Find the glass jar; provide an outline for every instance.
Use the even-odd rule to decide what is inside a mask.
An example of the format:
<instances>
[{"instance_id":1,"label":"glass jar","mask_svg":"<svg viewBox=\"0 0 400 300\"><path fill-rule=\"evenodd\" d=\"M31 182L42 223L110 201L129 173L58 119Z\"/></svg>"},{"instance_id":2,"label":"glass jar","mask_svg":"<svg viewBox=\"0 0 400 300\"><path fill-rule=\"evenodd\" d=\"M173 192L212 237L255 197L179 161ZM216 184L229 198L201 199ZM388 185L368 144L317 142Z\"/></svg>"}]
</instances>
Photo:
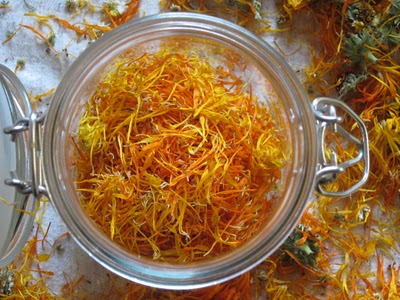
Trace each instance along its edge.
<instances>
[{"instance_id":1,"label":"glass jar","mask_svg":"<svg viewBox=\"0 0 400 300\"><path fill-rule=\"evenodd\" d=\"M20 143L17 157L28 156L28 167L17 167L19 171L6 181L11 190L13 185L18 193L7 191L11 198L23 195L25 200L17 199L18 203L38 198L44 195L48 196L57 212L78 244L103 266L123 277L142 284L161 288L178 289L189 289L202 287L228 280L251 269L275 251L296 226L314 189L323 195L343 197L358 189L367 179L369 170L368 139L365 127L360 119L342 102L329 98L318 98L311 103L301 84L287 63L268 44L245 29L227 21L206 15L187 13L165 13L137 19L114 30L97 41L79 56L65 75L54 95L45 119L43 136L40 129L44 118L31 110L24 91L15 76L4 67L0 68L4 98L14 103L10 108L9 126L3 125L5 132L14 136L14 140L25 139ZM267 107L275 107L274 113L286 137L288 161L282 172L279 187L274 193L278 196L271 209L269 216L265 218L258 231L238 248L215 257L187 263L170 263L128 252L107 237L87 215L81 205L80 196L76 191L75 176L72 160L75 150L70 138L76 131L80 120L85 112L87 102L103 78L103 74L109 71L115 61L133 49L140 53L156 52L166 44L172 46L176 52L195 53L200 56L212 59L213 64L224 67L234 57L235 63L232 71L245 82L252 86L252 93ZM349 161L340 163L326 155L324 138L329 128L339 131L359 147L359 156ZM332 192L324 189L324 183L333 181L347 167L360 163L365 172L359 182L345 191ZM22 246L26 237L15 222L11 226L9 237L3 237L2 264L9 262ZM336 112L345 112L356 121L361 132L361 138L356 138L339 126L342 119ZM24 216L27 225L23 226L29 228L29 216ZM19 110L20 103L28 109ZM16 213L7 212L8 217Z\"/></svg>"}]
</instances>

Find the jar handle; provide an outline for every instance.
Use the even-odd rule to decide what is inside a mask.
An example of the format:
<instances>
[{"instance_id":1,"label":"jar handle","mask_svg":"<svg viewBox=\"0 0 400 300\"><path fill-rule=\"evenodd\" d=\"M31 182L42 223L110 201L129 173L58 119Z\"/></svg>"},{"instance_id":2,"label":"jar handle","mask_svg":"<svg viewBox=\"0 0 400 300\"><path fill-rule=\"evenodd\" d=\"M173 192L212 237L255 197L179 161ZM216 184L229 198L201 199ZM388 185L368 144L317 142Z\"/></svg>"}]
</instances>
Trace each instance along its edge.
<instances>
[{"instance_id":1,"label":"jar handle","mask_svg":"<svg viewBox=\"0 0 400 300\"><path fill-rule=\"evenodd\" d=\"M319 142L318 157L318 163L316 177L316 191L321 195L333 197L346 197L358 190L368 179L370 167L369 154L369 145L367 128L360 117L347 105L344 102L337 99L326 97L319 97L312 102L312 106L315 118L316 118L317 132ZM334 182L340 174L345 172L346 169L357 164L363 164L363 173L360 179L346 190L340 191L328 191L323 185ZM358 150L358 154L354 157L346 161L338 163L337 154L335 150L331 147L328 149L326 142L327 135L329 131L335 134L340 134L343 142L343 147L350 143L355 144ZM344 118L336 113L338 108L354 120L360 130L360 137L359 139L339 124L343 122Z\"/></svg>"}]
</instances>

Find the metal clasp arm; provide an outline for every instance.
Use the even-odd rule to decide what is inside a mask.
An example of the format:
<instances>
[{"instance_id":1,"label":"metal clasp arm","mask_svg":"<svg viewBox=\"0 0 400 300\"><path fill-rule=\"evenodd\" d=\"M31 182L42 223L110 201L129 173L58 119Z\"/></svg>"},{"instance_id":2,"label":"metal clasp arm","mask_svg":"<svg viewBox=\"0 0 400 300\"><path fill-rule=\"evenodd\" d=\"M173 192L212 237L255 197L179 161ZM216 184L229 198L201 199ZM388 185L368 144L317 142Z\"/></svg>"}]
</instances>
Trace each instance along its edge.
<instances>
[{"instance_id":1,"label":"metal clasp arm","mask_svg":"<svg viewBox=\"0 0 400 300\"><path fill-rule=\"evenodd\" d=\"M314 99L313 106L314 114L317 120L317 133L320 140L320 145L318 163L318 168L316 176L316 189L318 193L325 196L338 197L347 197L359 189L368 179L370 169L369 156L369 145L367 128L359 116L348 106L343 102L336 99L324 97ZM325 140L327 128L330 128L333 133L340 133L349 141L355 144L358 149L358 155L348 160L338 164L337 155L334 151L330 149L331 155L329 162L325 155ZM348 168L361 162L362 160L364 165L363 174L359 181L347 189L343 191L330 192L323 187L324 184L333 182L336 178ZM361 140L352 134L340 125L343 121L342 117L336 114L336 107L339 107L355 121L360 129L361 135Z\"/></svg>"}]
</instances>

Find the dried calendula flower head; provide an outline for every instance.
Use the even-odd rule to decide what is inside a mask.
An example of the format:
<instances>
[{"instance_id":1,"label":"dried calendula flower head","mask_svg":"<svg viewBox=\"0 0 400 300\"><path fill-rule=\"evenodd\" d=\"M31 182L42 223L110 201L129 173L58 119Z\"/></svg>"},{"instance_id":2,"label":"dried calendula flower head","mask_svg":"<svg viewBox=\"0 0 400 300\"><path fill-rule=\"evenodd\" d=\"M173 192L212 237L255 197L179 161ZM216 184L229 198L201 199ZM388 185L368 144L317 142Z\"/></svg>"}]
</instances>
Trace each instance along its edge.
<instances>
[{"instance_id":1,"label":"dried calendula flower head","mask_svg":"<svg viewBox=\"0 0 400 300\"><path fill-rule=\"evenodd\" d=\"M11 295L13 294L14 284L15 275L14 274L11 270L6 267L7 268L0 269L0 296L6 295L7 296Z\"/></svg>"},{"instance_id":2,"label":"dried calendula flower head","mask_svg":"<svg viewBox=\"0 0 400 300\"><path fill-rule=\"evenodd\" d=\"M366 26L370 25L373 21L375 17L375 11L371 5L365 2L354 2L349 5L346 15L349 20L351 23L352 27L354 27L357 31L361 30Z\"/></svg>"},{"instance_id":3,"label":"dried calendula flower head","mask_svg":"<svg viewBox=\"0 0 400 300\"><path fill-rule=\"evenodd\" d=\"M109 12L112 17L119 17L121 14L121 3L118 1L111 1L113 0L105 2L105 7Z\"/></svg>"},{"instance_id":4,"label":"dried calendula flower head","mask_svg":"<svg viewBox=\"0 0 400 300\"><path fill-rule=\"evenodd\" d=\"M65 6L67 11L69 12L73 12L76 9L77 5L77 1L75 0L66 0Z\"/></svg>"},{"instance_id":5,"label":"dried calendula flower head","mask_svg":"<svg viewBox=\"0 0 400 300\"><path fill-rule=\"evenodd\" d=\"M311 267L317 267L317 258L320 251L319 244L318 246L319 239L318 235L313 234L311 228L308 227L300 223L297 228L293 231L284 243L281 248L288 256L289 260L298 261L306 266Z\"/></svg>"},{"instance_id":6,"label":"dried calendula flower head","mask_svg":"<svg viewBox=\"0 0 400 300\"><path fill-rule=\"evenodd\" d=\"M392 51L398 47L399 41L398 29L400 24L400 1L396 0L391 2L391 7L383 12L378 12L369 4L361 1L349 4L346 14L346 18L353 29L351 33L345 37L343 45L343 55L351 60L354 64L358 64L365 71L368 65L375 64L383 53L387 53L391 55Z\"/></svg>"},{"instance_id":7,"label":"dried calendula flower head","mask_svg":"<svg viewBox=\"0 0 400 300\"><path fill-rule=\"evenodd\" d=\"M14 73L17 73L19 70L24 68L25 67L25 63L26 63L24 59L18 59L16 63L15 70L14 68Z\"/></svg>"},{"instance_id":8,"label":"dried calendula flower head","mask_svg":"<svg viewBox=\"0 0 400 300\"><path fill-rule=\"evenodd\" d=\"M19 66L21 68L25 67L25 63L26 63L24 59L18 59L17 62L17 66Z\"/></svg>"},{"instance_id":9,"label":"dried calendula flower head","mask_svg":"<svg viewBox=\"0 0 400 300\"><path fill-rule=\"evenodd\" d=\"M54 33L52 33L48 36L47 41L51 46L53 46L55 45L56 35Z\"/></svg>"}]
</instances>

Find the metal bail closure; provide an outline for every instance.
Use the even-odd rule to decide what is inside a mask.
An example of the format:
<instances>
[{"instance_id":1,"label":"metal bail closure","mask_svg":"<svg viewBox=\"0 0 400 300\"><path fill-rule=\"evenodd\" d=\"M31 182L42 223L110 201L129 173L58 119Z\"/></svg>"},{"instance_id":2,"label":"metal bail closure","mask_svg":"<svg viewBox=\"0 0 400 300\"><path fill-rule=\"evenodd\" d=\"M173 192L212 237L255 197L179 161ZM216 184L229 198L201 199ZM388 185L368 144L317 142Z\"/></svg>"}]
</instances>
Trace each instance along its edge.
<instances>
[{"instance_id":1,"label":"metal bail closure","mask_svg":"<svg viewBox=\"0 0 400 300\"><path fill-rule=\"evenodd\" d=\"M45 118L32 111L27 94L21 82L8 68L0 64L0 158L1 162L0 177L0 267L7 265L20 253L31 233L37 201L40 196L48 194L42 184L43 180L42 176L40 148L41 144L40 135L40 124Z\"/></svg>"},{"instance_id":2,"label":"metal bail closure","mask_svg":"<svg viewBox=\"0 0 400 300\"><path fill-rule=\"evenodd\" d=\"M359 116L348 106L342 101L336 99L324 97L314 99L312 104L317 123L317 133L319 141L317 174L316 175L316 191L321 195L333 197L347 197L359 189L368 179L370 166L369 159L369 145L367 128ZM356 167L363 172L360 179L343 191L331 191L324 188L335 180L350 167ZM345 161L339 161L337 150L340 148L344 149L356 146L355 156ZM343 121L345 116L351 118L357 125L353 131L357 132L358 138L340 125ZM342 117L338 112L345 113Z\"/></svg>"}]
</instances>

